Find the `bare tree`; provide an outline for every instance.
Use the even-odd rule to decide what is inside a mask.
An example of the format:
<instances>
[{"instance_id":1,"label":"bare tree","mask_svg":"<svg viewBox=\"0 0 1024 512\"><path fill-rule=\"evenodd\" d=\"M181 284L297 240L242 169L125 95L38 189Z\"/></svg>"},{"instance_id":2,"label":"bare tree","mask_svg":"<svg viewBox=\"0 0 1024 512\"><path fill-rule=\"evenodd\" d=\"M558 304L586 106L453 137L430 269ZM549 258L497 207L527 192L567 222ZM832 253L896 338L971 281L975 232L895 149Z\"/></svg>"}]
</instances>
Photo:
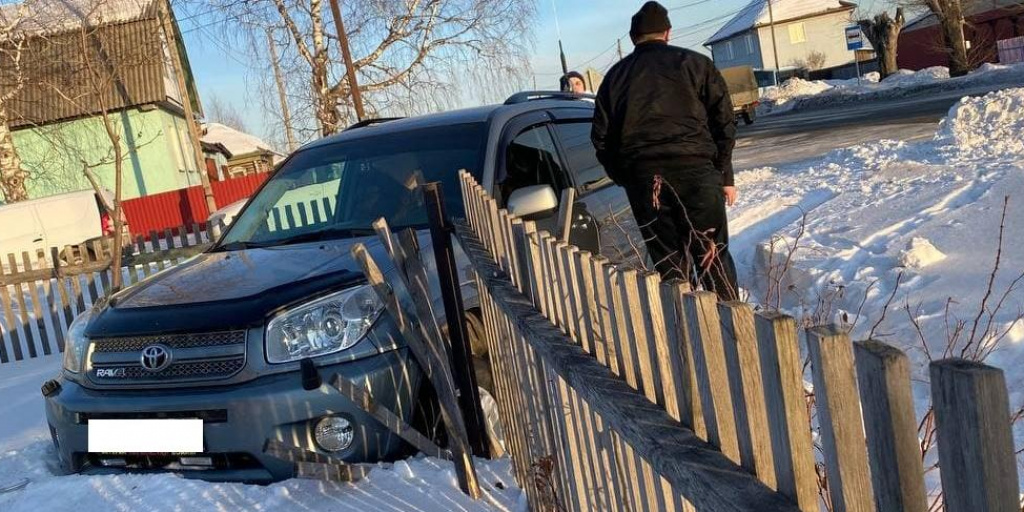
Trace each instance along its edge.
<instances>
[{"instance_id":1,"label":"bare tree","mask_svg":"<svg viewBox=\"0 0 1024 512\"><path fill-rule=\"evenodd\" d=\"M461 92L485 93L503 89L503 84L520 78L527 67L525 37L535 13L533 0L381 0L372 2L346 2L343 9L359 85L369 115L398 110L410 114L454 106ZM266 28L282 29L291 39L280 55L282 73L287 77L300 79L307 93L293 95L299 111L308 110L316 121L317 133L325 135L339 131L352 117L349 86L340 52L331 39L337 38L324 0L256 0L242 3L231 0L218 0L222 8L249 30L252 38L265 39Z\"/></svg>"},{"instance_id":2,"label":"bare tree","mask_svg":"<svg viewBox=\"0 0 1024 512\"><path fill-rule=\"evenodd\" d=\"M219 123L230 127L239 131L246 132L246 126L241 114L234 105L224 102L222 98L216 94L212 94L205 100L205 113L208 121Z\"/></svg>"},{"instance_id":3,"label":"bare tree","mask_svg":"<svg viewBox=\"0 0 1024 512\"><path fill-rule=\"evenodd\" d=\"M25 85L24 75L22 71L22 52L25 38L20 26L29 8L28 2L14 6L0 7L0 188L5 202L10 203L28 199L26 184L29 174L22 166L22 161L15 146L10 126L10 119L7 104L19 94Z\"/></svg>"},{"instance_id":4,"label":"bare tree","mask_svg":"<svg viewBox=\"0 0 1024 512\"><path fill-rule=\"evenodd\" d=\"M902 4L912 7L925 7L935 16L939 25L945 50L948 54L950 75L955 77L967 74L971 69L965 35L965 20L963 0L904 0Z\"/></svg>"},{"instance_id":5,"label":"bare tree","mask_svg":"<svg viewBox=\"0 0 1024 512\"><path fill-rule=\"evenodd\" d=\"M880 78L883 79L898 71L897 55L898 51L898 38L906 22L903 7L897 7L895 18L890 17L888 12L879 13L872 19L861 20L859 23L865 35L871 43L876 52L879 65Z\"/></svg>"},{"instance_id":6,"label":"bare tree","mask_svg":"<svg viewBox=\"0 0 1024 512\"><path fill-rule=\"evenodd\" d=\"M813 51L808 53L806 57L806 62L808 70L818 70L823 69L827 61L827 56L823 52L817 51Z\"/></svg>"}]
</instances>

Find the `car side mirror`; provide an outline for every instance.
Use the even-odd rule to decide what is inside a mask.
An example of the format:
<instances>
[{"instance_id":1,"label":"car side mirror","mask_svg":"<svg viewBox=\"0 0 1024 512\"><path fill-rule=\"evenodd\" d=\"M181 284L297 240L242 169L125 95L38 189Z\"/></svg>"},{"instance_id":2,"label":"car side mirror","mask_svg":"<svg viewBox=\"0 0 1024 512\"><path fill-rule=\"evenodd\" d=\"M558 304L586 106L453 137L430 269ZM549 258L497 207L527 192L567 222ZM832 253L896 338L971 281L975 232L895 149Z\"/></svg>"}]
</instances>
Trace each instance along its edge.
<instances>
[{"instance_id":1,"label":"car side mirror","mask_svg":"<svg viewBox=\"0 0 1024 512\"><path fill-rule=\"evenodd\" d=\"M558 208L558 198L553 188L549 185L535 185L518 189L512 192L509 197L507 206L510 213L522 217L526 217L542 213L553 211Z\"/></svg>"}]
</instances>

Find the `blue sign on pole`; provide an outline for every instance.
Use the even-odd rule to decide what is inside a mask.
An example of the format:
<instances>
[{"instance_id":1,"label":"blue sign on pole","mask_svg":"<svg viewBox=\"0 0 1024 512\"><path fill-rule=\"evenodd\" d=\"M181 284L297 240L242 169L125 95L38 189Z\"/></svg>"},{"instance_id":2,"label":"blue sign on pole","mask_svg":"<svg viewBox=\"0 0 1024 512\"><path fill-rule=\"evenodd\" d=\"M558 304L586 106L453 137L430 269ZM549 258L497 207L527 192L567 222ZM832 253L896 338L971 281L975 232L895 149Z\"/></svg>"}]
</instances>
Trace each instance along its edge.
<instances>
[{"instance_id":1,"label":"blue sign on pole","mask_svg":"<svg viewBox=\"0 0 1024 512\"><path fill-rule=\"evenodd\" d=\"M847 50L852 51L862 49L864 46L863 35L860 26L854 25L846 28L845 32L847 44Z\"/></svg>"}]
</instances>

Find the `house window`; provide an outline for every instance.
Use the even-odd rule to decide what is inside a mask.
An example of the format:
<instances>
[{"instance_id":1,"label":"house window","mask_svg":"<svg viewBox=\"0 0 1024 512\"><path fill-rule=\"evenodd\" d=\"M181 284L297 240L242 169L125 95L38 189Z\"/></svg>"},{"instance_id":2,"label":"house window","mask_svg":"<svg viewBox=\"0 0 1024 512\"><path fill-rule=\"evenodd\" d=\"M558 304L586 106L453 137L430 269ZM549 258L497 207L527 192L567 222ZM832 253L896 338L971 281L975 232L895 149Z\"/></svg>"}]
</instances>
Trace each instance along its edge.
<instances>
[{"instance_id":1,"label":"house window","mask_svg":"<svg viewBox=\"0 0 1024 512\"><path fill-rule=\"evenodd\" d=\"M722 55L725 60L729 60L733 59L733 50L732 46L733 40L728 40L721 45L722 49Z\"/></svg>"},{"instance_id":2,"label":"house window","mask_svg":"<svg viewBox=\"0 0 1024 512\"><path fill-rule=\"evenodd\" d=\"M806 42L806 38L805 31L803 23L795 23L788 26L790 44L797 44Z\"/></svg>"},{"instance_id":3,"label":"house window","mask_svg":"<svg viewBox=\"0 0 1024 512\"><path fill-rule=\"evenodd\" d=\"M748 33L745 37L747 53L749 55L755 53L754 40L753 35Z\"/></svg>"}]
</instances>

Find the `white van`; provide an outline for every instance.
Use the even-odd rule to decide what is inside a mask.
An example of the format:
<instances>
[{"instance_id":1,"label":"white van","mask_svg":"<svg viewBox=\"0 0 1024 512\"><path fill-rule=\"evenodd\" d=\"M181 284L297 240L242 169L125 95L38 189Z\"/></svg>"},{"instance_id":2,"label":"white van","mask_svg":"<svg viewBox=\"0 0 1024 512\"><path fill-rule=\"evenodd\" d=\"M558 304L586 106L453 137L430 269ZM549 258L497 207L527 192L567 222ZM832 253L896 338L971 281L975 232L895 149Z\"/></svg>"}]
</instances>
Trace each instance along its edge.
<instances>
[{"instance_id":1,"label":"white van","mask_svg":"<svg viewBox=\"0 0 1024 512\"><path fill-rule=\"evenodd\" d=\"M28 252L34 261L37 250L43 250L48 260L50 247L62 248L66 245L75 245L112 235L114 228L111 215L93 190L85 190L4 205L0 205L0 257L6 265L8 254L14 254L19 263L23 252ZM103 194L111 204L114 195L104 189Z\"/></svg>"}]
</instances>

